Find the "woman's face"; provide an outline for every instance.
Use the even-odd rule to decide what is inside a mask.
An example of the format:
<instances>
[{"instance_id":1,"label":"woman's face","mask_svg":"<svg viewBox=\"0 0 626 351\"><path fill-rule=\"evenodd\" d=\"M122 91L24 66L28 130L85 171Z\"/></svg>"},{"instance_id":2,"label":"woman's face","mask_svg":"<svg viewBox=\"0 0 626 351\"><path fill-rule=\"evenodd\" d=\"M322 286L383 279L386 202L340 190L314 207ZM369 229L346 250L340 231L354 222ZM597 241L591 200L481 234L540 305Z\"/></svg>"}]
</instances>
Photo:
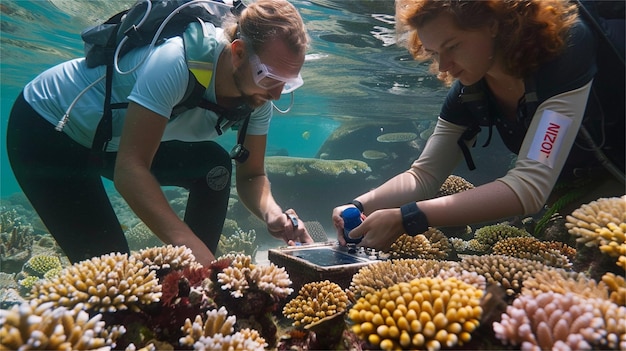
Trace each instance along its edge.
<instances>
[{"instance_id":1,"label":"woman's face","mask_svg":"<svg viewBox=\"0 0 626 351\"><path fill-rule=\"evenodd\" d=\"M428 22L418 29L418 35L424 49L432 55L434 59L438 61L440 71L447 73L465 85L472 85L484 77L493 65L494 57L493 39L495 35L488 25L474 30L462 30L458 28L450 15L442 14Z\"/></svg>"}]
</instances>

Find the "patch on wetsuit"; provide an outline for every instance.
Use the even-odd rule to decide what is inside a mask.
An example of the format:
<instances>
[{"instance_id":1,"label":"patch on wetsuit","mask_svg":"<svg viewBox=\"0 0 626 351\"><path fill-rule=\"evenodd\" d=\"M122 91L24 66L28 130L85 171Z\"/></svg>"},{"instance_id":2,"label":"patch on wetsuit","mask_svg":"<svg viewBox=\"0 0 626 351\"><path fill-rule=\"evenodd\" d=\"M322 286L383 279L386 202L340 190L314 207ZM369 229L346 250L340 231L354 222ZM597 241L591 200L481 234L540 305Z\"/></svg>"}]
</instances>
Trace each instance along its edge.
<instances>
[{"instance_id":1,"label":"patch on wetsuit","mask_svg":"<svg viewBox=\"0 0 626 351\"><path fill-rule=\"evenodd\" d=\"M568 129L571 126L572 120L566 116L550 110L545 110L542 115L530 149L528 153L528 158L542 163L553 169L559 154L560 149Z\"/></svg>"},{"instance_id":2,"label":"patch on wetsuit","mask_svg":"<svg viewBox=\"0 0 626 351\"><path fill-rule=\"evenodd\" d=\"M216 166L210 170L207 174L206 178L207 184L210 189L217 191L223 190L229 182L230 178L230 173L228 169L223 166Z\"/></svg>"}]
</instances>

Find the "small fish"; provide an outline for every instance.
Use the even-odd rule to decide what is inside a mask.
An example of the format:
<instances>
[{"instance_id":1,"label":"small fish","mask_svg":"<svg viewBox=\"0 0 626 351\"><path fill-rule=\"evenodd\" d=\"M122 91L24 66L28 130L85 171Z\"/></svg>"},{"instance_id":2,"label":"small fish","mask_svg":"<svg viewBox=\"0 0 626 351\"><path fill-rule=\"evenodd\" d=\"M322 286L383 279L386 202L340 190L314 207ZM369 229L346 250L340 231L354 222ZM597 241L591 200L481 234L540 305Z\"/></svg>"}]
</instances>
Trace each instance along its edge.
<instances>
[{"instance_id":1,"label":"small fish","mask_svg":"<svg viewBox=\"0 0 626 351\"><path fill-rule=\"evenodd\" d=\"M304 131L302 134L302 138L306 140L308 140L310 137L310 132L308 131Z\"/></svg>"}]
</instances>

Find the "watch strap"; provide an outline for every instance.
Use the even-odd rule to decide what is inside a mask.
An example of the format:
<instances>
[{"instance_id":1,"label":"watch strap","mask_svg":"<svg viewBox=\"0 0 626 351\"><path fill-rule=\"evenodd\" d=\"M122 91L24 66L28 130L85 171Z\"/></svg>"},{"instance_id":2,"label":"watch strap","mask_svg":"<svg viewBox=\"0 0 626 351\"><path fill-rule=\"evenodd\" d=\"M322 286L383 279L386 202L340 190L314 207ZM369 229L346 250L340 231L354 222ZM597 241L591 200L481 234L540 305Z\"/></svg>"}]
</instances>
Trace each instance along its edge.
<instances>
[{"instance_id":1,"label":"watch strap","mask_svg":"<svg viewBox=\"0 0 626 351\"><path fill-rule=\"evenodd\" d=\"M419 208L415 202L410 202L400 207L402 218L402 223L407 235L414 236L421 234L427 231L429 227L428 222L426 216Z\"/></svg>"}]
</instances>

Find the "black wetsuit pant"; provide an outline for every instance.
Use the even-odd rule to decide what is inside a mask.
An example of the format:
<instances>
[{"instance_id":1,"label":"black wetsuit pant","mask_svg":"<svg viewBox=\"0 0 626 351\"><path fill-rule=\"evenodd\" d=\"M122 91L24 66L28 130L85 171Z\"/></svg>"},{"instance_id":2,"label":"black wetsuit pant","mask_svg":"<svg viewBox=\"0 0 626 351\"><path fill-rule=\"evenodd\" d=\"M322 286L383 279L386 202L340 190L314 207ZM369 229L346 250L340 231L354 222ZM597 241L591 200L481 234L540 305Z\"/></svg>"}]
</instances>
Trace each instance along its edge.
<instances>
[{"instance_id":1,"label":"black wetsuit pant","mask_svg":"<svg viewBox=\"0 0 626 351\"><path fill-rule=\"evenodd\" d=\"M23 191L47 228L72 262L114 252L129 253L129 248L122 229L104 187L101 176L112 179L116 153L108 151L99 165L90 160L91 150L75 142L64 133L56 131L53 125L33 110L21 93L12 109L7 128L7 151L14 174ZM189 191L184 220L198 237L214 252L223 228L230 192L232 165L228 152L215 142L193 142L168 141L162 142L153 160L151 171L162 186L181 186Z\"/></svg>"}]
</instances>

